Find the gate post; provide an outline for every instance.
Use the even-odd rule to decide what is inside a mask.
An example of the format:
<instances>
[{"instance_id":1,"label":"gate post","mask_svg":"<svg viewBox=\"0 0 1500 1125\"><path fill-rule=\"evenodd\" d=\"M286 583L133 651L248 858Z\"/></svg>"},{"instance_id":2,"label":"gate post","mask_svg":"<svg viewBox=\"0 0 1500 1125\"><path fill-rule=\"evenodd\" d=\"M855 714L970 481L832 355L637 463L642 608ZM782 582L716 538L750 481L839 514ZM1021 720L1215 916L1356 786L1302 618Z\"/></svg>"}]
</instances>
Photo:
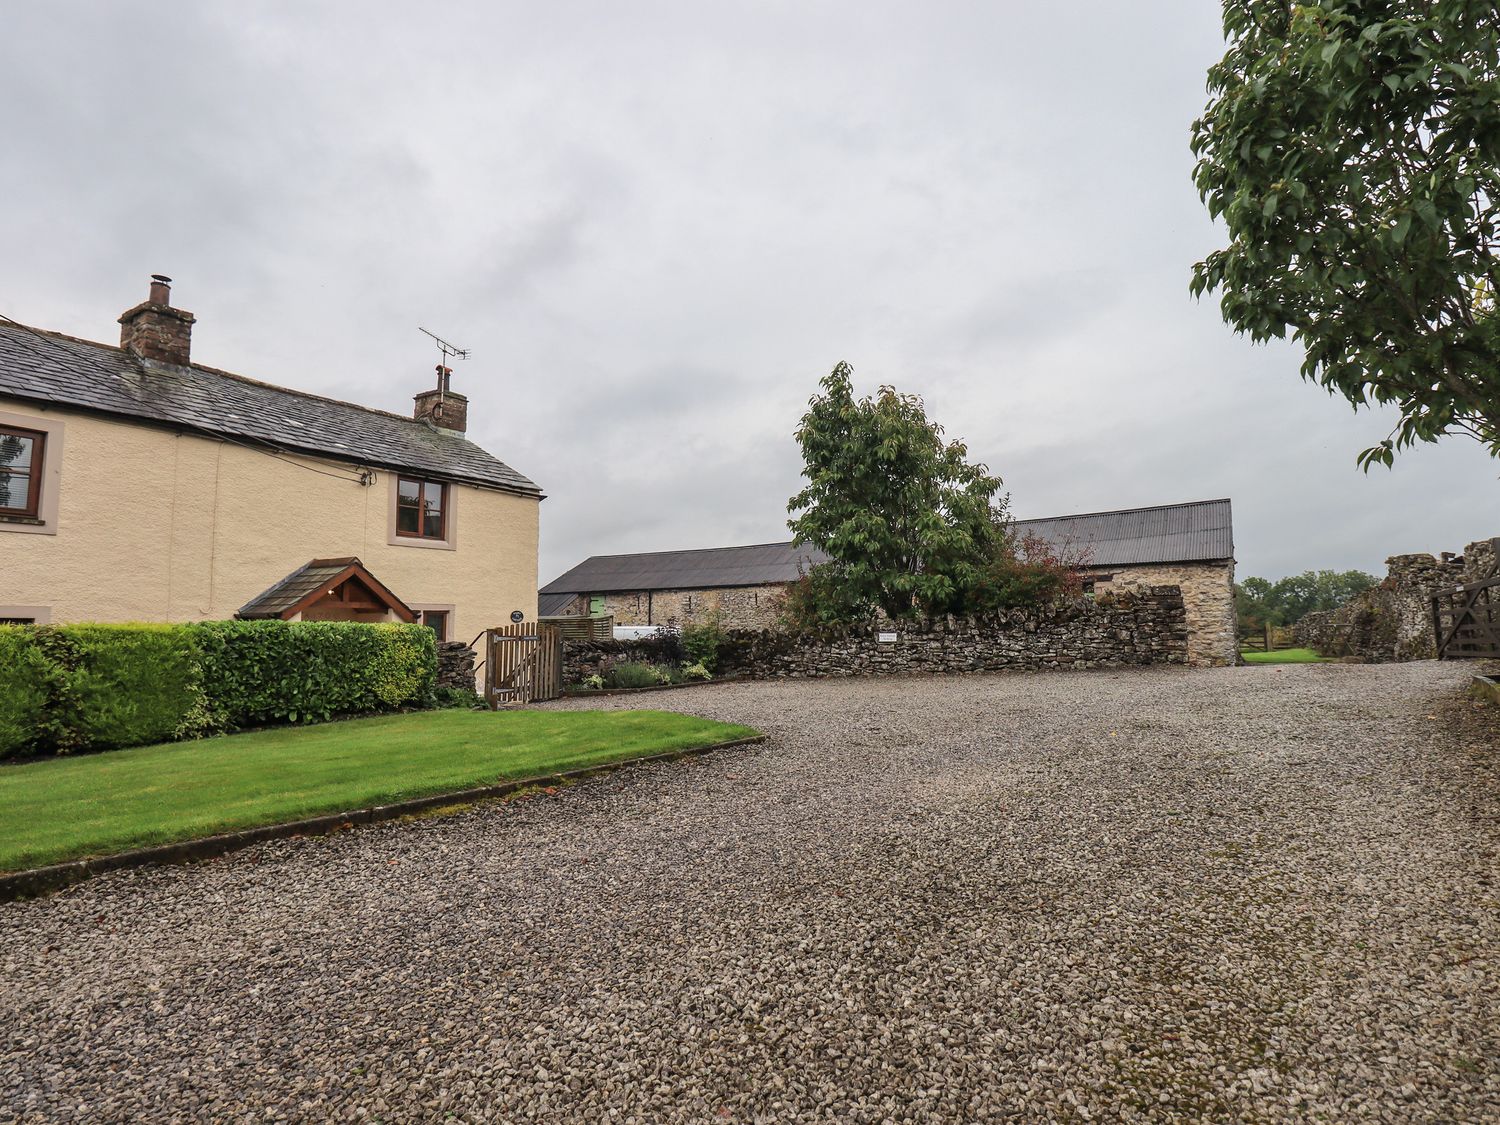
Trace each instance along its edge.
<instances>
[{"instance_id":1,"label":"gate post","mask_svg":"<svg viewBox=\"0 0 1500 1125\"><path fill-rule=\"evenodd\" d=\"M486 705L491 710L497 709L495 691L496 647L493 629L486 629L484 634L485 668L484 696Z\"/></svg>"}]
</instances>

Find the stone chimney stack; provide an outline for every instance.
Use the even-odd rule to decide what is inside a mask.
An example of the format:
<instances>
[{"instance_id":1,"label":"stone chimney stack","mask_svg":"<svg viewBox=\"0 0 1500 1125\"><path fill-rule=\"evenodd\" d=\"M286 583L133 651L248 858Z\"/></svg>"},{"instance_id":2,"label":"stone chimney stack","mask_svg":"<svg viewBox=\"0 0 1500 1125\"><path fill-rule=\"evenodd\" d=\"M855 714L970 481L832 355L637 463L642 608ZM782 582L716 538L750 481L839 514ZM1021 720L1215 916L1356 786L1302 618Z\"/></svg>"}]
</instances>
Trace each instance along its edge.
<instances>
[{"instance_id":1,"label":"stone chimney stack","mask_svg":"<svg viewBox=\"0 0 1500 1125\"><path fill-rule=\"evenodd\" d=\"M162 363L186 366L190 361L191 328L196 318L189 312L174 308L170 304L170 278L162 275L152 275L148 300L130 309L120 317L122 348L140 358Z\"/></svg>"},{"instance_id":2,"label":"stone chimney stack","mask_svg":"<svg viewBox=\"0 0 1500 1125\"><path fill-rule=\"evenodd\" d=\"M452 369L441 364L437 366L437 385L435 389L422 392L415 396L414 417L420 421L428 421L438 428L461 434L466 433L468 400L466 396L449 390Z\"/></svg>"}]
</instances>

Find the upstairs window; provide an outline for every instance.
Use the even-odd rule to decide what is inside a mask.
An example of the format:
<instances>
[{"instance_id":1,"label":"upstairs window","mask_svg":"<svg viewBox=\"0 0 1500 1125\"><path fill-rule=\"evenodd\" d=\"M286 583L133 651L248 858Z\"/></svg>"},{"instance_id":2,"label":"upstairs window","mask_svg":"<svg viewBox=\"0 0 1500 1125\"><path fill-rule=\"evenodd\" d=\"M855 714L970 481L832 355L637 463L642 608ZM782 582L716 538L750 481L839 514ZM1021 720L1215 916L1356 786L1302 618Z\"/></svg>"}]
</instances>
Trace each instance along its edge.
<instances>
[{"instance_id":1,"label":"upstairs window","mask_svg":"<svg viewBox=\"0 0 1500 1125\"><path fill-rule=\"evenodd\" d=\"M0 516L36 519L39 510L41 497L41 473L46 435L42 432L6 426L0 428Z\"/></svg>"},{"instance_id":2,"label":"upstairs window","mask_svg":"<svg viewBox=\"0 0 1500 1125\"><path fill-rule=\"evenodd\" d=\"M401 537L440 540L446 539L447 484L406 477L400 477L398 481L396 523L396 534Z\"/></svg>"}]
</instances>

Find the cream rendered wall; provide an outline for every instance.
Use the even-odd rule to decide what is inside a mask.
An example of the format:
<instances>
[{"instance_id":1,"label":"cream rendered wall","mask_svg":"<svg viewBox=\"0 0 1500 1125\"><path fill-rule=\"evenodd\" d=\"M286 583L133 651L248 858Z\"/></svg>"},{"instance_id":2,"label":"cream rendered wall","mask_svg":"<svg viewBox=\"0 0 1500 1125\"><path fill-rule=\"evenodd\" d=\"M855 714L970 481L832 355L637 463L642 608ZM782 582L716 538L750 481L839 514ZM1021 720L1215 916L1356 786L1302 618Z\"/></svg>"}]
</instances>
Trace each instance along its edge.
<instances>
[{"instance_id":1,"label":"cream rendered wall","mask_svg":"<svg viewBox=\"0 0 1500 1125\"><path fill-rule=\"evenodd\" d=\"M241 605L312 558L355 556L406 603L453 604L452 639L468 641L487 626L505 623L516 608L534 621L537 608L538 499L453 484L456 550L391 544L389 474L382 469L369 487L358 483L351 465L301 457L285 459L235 444L59 409L45 409L0 397L0 412L64 422L65 432L56 535L7 533L0 524L0 604L50 606L52 622L229 619Z\"/></svg>"}]
</instances>

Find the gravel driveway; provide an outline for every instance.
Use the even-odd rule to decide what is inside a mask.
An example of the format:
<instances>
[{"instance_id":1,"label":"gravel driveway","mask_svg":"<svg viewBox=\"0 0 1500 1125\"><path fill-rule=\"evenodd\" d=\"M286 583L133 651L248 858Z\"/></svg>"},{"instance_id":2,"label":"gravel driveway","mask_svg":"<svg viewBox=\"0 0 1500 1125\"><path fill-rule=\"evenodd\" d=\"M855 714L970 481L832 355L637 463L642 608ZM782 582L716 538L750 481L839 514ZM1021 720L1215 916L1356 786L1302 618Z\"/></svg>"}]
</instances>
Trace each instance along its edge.
<instances>
[{"instance_id":1,"label":"gravel driveway","mask_svg":"<svg viewBox=\"0 0 1500 1125\"><path fill-rule=\"evenodd\" d=\"M1500 1121L1500 752L1448 721L1465 669L1431 664L1377 667L1317 666L727 685L613 701L746 721L773 735L760 747L615 774L545 797L327 839L274 843L212 864L110 875L46 900L0 907L0 1120L422 1120L644 1122L1169 1121Z\"/></svg>"}]
</instances>

